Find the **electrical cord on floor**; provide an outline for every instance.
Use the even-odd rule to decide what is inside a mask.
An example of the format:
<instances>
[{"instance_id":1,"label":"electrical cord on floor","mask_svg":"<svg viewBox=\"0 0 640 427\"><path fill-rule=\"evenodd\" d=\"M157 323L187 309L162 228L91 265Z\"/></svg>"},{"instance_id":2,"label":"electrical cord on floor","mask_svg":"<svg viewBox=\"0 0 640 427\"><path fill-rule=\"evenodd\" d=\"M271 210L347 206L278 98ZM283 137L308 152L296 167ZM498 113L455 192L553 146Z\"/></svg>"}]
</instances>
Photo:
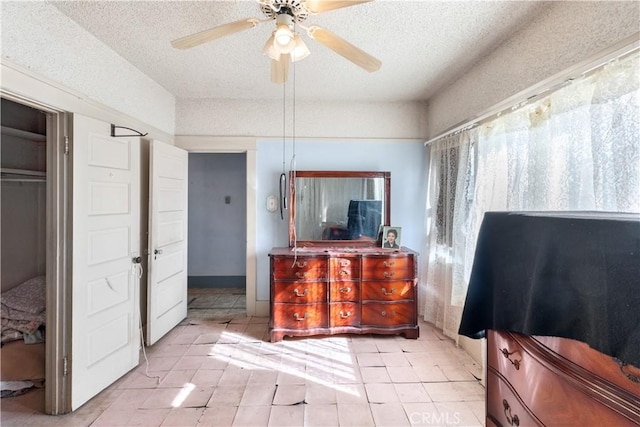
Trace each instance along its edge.
<instances>
[{"instance_id":1,"label":"electrical cord on floor","mask_svg":"<svg viewBox=\"0 0 640 427\"><path fill-rule=\"evenodd\" d=\"M145 376L148 378L156 378L157 380L157 384L159 384L161 380L161 376L151 376L149 373L149 361L146 354L145 347L143 332L142 320L141 317L140 310L138 310L139 316L140 333L141 345L143 356L145 360Z\"/></svg>"},{"instance_id":2,"label":"electrical cord on floor","mask_svg":"<svg viewBox=\"0 0 640 427\"><path fill-rule=\"evenodd\" d=\"M159 384L161 380L161 376L151 376L149 373L149 361L146 354L142 322L140 306L137 310L138 314L139 326L141 346L142 351L145 362L145 376L148 378L157 378L157 384ZM139 264L133 264L138 272L138 279L141 279L143 275L143 269L142 264L138 263Z\"/></svg>"}]
</instances>

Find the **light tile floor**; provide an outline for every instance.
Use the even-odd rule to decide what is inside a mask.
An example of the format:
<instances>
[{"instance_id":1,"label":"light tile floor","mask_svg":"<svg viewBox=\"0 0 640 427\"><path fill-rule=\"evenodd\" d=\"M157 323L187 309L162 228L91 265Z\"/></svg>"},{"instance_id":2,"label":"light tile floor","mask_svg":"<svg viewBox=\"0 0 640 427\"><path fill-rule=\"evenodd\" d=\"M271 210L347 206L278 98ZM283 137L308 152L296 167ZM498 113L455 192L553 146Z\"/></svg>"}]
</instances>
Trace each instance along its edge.
<instances>
[{"instance_id":1,"label":"light tile floor","mask_svg":"<svg viewBox=\"0 0 640 427\"><path fill-rule=\"evenodd\" d=\"M148 366L142 354L140 365L73 413L61 416L46 416L32 408L43 407L43 392L35 391L13 399L2 399L1 422L3 426L329 426L482 426L484 418L484 388L478 382L482 369L460 348L429 324L420 321L420 338L411 341L402 337L362 335L303 338L288 338L275 344L268 341L268 318L238 317L230 319L205 319L189 317L152 347L147 348Z\"/></svg>"}]
</instances>

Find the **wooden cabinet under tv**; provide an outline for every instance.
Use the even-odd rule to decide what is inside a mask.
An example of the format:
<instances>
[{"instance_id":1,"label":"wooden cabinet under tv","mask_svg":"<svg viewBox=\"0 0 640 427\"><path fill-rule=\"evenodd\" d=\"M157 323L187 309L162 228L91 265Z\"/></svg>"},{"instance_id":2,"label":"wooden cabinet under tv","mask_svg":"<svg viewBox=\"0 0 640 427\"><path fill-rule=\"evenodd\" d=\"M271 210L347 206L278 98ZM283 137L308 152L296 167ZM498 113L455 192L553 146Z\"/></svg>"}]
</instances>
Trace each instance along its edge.
<instances>
[{"instance_id":1,"label":"wooden cabinet under tv","mask_svg":"<svg viewBox=\"0 0 640 427\"><path fill-rule=\"evenodd\" d=\"M392 251L370 247L354 249L335 247L311 247L295 248L273 248L270 254L270 338L272 342L279 341L285 336L333 335L346 333L357 334L401 334L408 338L416 338L420 335L417 323L417 253L406 248Z\"/></svg>"}]
</instances>

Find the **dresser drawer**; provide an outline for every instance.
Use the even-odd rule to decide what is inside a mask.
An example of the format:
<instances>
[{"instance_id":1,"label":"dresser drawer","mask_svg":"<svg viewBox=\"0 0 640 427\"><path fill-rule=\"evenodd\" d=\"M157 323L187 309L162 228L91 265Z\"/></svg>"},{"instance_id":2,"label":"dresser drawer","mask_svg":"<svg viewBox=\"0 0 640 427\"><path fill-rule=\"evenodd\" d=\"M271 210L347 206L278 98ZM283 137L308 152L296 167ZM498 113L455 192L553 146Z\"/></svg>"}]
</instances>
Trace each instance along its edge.
<instances>
[{"instance_id":1,"label":"dresser drawer","mask_svg":"<svg viewBox=\"0 0 640 427\"><path fill-rule=\"evenodd\" d=\"M412 257L363 257L362 276L363 279L386 280L392 280L413 279L415 274L413 259Z\"/></svg>"},{"instance_id":2,"label":"dresser drawer","mask_svg":"<svg viewBox=\"0 0 640 427\"><path fill-rule=\"evenodd\" d=\"M327 259L323 258L285 257L277 257L272 260L272 277L276 280L326 280L328 275Z\"/></svg>"},{"instance_id":3,"label":"dresser drawer","mask_svg":"<svg viewBox=\"0 0 640 427\"><path fill-rule=\"evenodd\" d=\"M621 392L599 381L595 375L578 368L571 362L559 357L556 353L541 345L529 337L505 332L489 331L487 344L489 369L499 373L544 425L597 426L622 426L640 423L640 400L625 392ZM488 397L493 390L487 388Z\"/></svg>"},{"instance_id":4,"label":"dresser drawer","mask_svg":"<svg viewBox=\"0 0 640 427\"><path fill-rule=\"evenodd\" d=\"M330 259L330 276L332 281L356 280L360 278L360 259L353 257L338 257Z\"/></svg>"},{"instance_id":5,"label":"dresser drawer","mask_svg":"<svg viewBox=\"0 0 640 427\"><path fill-rule=\"evenodd\" d=\"M486 387L487 393L486 404L487 414L486 412L487 426L492 425L505 426L509 425L522 426L542 426L543 424L528 410L520 399L507 383L502 381L492 370L488 370L487 375L487 383Z\"/></svg>"},{"instance_id":6,"label":"dresser drawer","mask_svg":"<svg viewBox=\"0 0 640 427\"><path fill-rule=\"evenodd\" d=\"M411 300L415 299L413 281L381 281L377 282L373 281L363 282L362 289L362 300L386 301L403 300Z\"/></svg>"},{"instance_id":7,"label":"dresser drawer","mask_svg":"<svg viewBox=\"0 0 640 427\"><path fill-rule=\"evenodd\" d=\"M360 325L360 305L352 302L341 303L330 303L330 327L350 326L357 327Z\"/></svg>"},{"instance_id":8,"label":"dresser drawer","mask_svg":"<svg viewBox=\"0 0 640 427\"><path fill-rule=\"evenodd\" d=\"M351 301L359 301L360 297L360 291L359 293L360 286L359 282L351 281L353 282L346 282L332 283L330 287L330 302Z\"/></svg>"},{"instance_id":9,"label":"dresser drawer","mask_svg":"<svg viewBox=\"0 0 640 427\"><path fill-rule=\"evenodd\" d=\"M625 364L608 355L599 352L590 347L586 343L574 340L564 338L541 336L542 337L535 336L534 339L568 360L594 374L637 396L639 400L638 405L640 408L640 368L632 365Z\"/></svg>"},{"instance_id":10,"label":"dresser drawer","mask_svg":"<svg viewBox=\"0 0 640 427\"><path fill-rule=\"evenodd\" d=\"M501 332L490 330L487 333L487 362L489 367L493 368L509 380L516 384L519 382L518 379L521 375L521 369L523 361L524 350L517 341L513 340L508 332Z\"/></svg>"},{"instance_id":11,"label":"dresser drawer","mask_svg":"<svg viewBox=\"0 0 640 427\"><path fill-rule=\"evenodd\" d=\"M273 326L278 328L297 329L322 328L326 328L328 324L328 308L326 303L304 304L295 304L275 303L273 306L272 318L273 316Z\"/></svg>"},{"instance_id":12,"label":"dresser drawer","mask_svg":"<svg viewBox=\"0 0 640 427\"><path fill-rule=\"evenodd\" d=\"M327 282L308 282L300 281L298 282L274 282L274 302L279 303L300 303L327 302Z\"/></svg>"},{"instance_id":13,"label":"dresser drawer","mask_svg":"<svg viewBox=\"0 0 640 427\"><path fill-rule=\"evenodd\" d=\"M543 406L553 402L552 397L555 393L550 389L555 381L553 372L525 349L519 340L516 340L509 332L501 332L490 330L488 334L487 350L488 354L488 367L493 369L497 372L507 381L524 402L537 414L535 410L538 401ZM546 393L539 393L542 389Z\"/></svg>"},{"instance_id":14,"label":"dresser drawer","mask_svg":"<svg viewBox=\"0 0 640 427\"><path fill-rule=\"evenodd\" d=\"M362 324L372 326L382 326L389 327L401 325L410 325L415 323L415 308L413 303L405 303L401 302L395 303L378 303L362 302Z\"/></svg>"}]
</instances>

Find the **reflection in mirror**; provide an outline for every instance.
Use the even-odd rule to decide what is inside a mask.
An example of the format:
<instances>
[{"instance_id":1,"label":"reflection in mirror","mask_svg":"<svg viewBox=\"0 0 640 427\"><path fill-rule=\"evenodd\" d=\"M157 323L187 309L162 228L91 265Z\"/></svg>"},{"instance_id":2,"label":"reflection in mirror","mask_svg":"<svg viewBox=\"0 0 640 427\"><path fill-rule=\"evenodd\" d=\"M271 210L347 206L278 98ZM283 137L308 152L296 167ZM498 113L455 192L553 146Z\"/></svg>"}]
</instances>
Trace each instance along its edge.
<instances>
[{"instance_id":1,"label":"reflection in mirror","mask_svg":"<svg viewBox=\"0 0 640 427\"><path fill-rule=\"evenodd\" d=\"M353 240L373 242L377 240L381 225L388 225L388 215L389 173L383 172L311 172L297 171L292 199L295 204L291 209L295 214L295 238L299 241L331 241Z\"/></svg>"}]
</instances>

